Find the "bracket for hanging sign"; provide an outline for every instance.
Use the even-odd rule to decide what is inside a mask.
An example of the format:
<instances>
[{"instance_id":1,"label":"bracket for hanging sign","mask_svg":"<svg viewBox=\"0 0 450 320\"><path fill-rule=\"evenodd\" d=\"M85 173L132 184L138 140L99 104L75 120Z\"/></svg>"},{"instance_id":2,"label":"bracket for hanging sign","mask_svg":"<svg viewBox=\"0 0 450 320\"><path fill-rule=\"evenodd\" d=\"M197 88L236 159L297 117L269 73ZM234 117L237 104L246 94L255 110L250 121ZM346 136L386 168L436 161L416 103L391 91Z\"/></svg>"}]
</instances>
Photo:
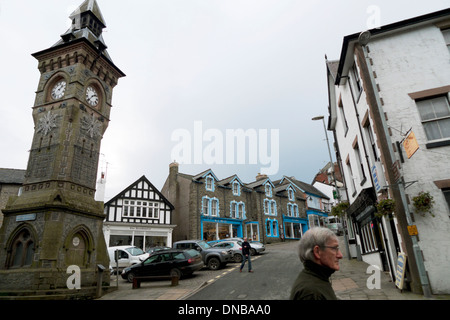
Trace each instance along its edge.
<instances>
[{"instance_id":1,"label":"bracket for hanging sign","mask_svg":"<svg viewBox=\"0 0 450 320\"><path fill-rule=\"evenodd\" d=\"M411 226L407 226L408 231L410 236L417 236L418 234L417 226L415 225L409 225Z\"/></svg>"}]
</instances>

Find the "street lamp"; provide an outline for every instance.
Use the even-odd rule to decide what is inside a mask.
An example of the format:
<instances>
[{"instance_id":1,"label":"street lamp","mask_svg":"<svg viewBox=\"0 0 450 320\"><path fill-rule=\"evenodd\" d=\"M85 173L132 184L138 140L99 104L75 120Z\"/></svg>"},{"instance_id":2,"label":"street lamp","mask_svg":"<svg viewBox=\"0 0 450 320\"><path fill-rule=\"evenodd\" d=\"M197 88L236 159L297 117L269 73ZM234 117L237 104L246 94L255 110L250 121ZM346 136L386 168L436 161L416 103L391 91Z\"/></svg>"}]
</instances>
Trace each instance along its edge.
<instances>
[{"instance_id":1,"label":"street lamp","mask_svg":"<svg viewBox=\"0 0 450 320\"><path fill-rule=\"evenodd\" d=\"M340 197L337 185L337 181L335 176L334 165L332 158L327 132L324 119L324 116L317 116L312 118L313 121L322 120L326 139L330 158L331 164L332 173L334 181L334 187L338 204L340 201ZM350 261L351 258L350 251L349 247L347 231L346 229L344 232L344 241L347 253L347 256ZM348 223L343 224L346 226L347 224Z\"/></svg>"},{"instance_id":2,"label":"street lamp","mask_svg":"<svg viewBox=\"0 0 450 320\"><path fill-rule=\"evenodd\" d=\"M335 188L335 190L338 203L340 199L338 190L337 185L337 183L334 170L334 164L332 158L329 142L326 128L324 118L324 116L317 116L312 118L313 121L322 120L325 134L326 139L327 143L328 150L331 163L331 168L333 176Z\"/></svg>"}]
</instances>

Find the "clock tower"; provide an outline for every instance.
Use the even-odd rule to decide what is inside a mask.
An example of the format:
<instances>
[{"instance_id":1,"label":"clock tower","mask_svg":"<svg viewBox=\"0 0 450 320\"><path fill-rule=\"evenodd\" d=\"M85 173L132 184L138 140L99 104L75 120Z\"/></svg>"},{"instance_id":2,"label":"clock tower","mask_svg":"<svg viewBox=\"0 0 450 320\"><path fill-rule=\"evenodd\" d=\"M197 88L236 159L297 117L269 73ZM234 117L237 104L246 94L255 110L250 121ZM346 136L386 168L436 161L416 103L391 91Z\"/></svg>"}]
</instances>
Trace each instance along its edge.
<instances>
[{"instance_id":1,"label":"clock tower","mask_svg":"<svg viewBox=\"0 0 450 320\"><path fill-rule=\"evenodd\" d=\"M81 288L97 286L98 273L103 265L108 272L109 259L102 229L104 217L103 202L97 202L94 198L101 141L110 120L113 90L120 78L126 76L112 61L101 33L106 25L96 0L85 0L70 16L72 25L51 48L32 54L37 59L40 76L32 113L35 126L24 183L20 195L10 198L4 211L4 222L0 231L0 288L15 290L42 290L71 289L72 285L68 279L72 273L68 270L80 270L72 275L75 284L77 275ZM105 271L103 281L109 283L109 273Z\"/></svg>"}]
</instances>

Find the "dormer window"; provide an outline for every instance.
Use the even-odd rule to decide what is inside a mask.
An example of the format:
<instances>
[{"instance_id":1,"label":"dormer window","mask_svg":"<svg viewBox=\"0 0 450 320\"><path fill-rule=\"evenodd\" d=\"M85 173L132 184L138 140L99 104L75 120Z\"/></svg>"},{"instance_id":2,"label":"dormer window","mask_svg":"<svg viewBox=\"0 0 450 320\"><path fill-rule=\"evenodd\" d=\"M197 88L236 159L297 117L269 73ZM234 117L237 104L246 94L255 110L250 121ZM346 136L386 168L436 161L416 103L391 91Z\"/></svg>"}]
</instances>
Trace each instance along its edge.
<instances>
[{"instance_id":1,"label":"dormer window","mask_svg":"<svg viewBox=\"0 0 450 320\"><path fill-rule=\"evenodd\" d=\"M265 193L267 197L272 197L272 188L270 184L268 182L265 186Z\"/></svg>"},{"instance_id":2,"label":"dormer window","mask_svg":"<svg viewBox=\"0 0 450 320\"><path fill-rule=\"evenodd\" d=\"M239 182L235 181L232 185L232 189L233 195L238 196L240 196L240 186Z\"/></svg>"},{"instance_id":3,"label":"dormer window","mask_svg":"<svg viewBox=\"0 0 450 320\"><path fill-rule=\"evenodd\" d=\"M214 191L214 178L210 175L206 177L206 190L209 191Z\"/></svg>"},{"instance_id":4,"label":"dormer window","mask_svg":"<svg viewBox=\"0 0 450 320\"><path fill-rule=\"evenodd\" d=\"M294 201L294 191L291 187L288 191L289 200L292 201Z\"/></svg>"}]
</instances>

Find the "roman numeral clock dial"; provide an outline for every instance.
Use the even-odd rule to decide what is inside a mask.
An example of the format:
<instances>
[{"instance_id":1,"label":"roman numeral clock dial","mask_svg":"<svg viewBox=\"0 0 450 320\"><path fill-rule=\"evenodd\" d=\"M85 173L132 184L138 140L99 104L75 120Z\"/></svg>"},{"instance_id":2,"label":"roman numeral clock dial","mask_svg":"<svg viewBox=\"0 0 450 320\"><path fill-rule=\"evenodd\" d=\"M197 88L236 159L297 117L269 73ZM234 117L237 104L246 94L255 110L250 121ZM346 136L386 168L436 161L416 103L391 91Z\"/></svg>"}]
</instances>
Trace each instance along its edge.
<instances>
[{"instance_id":1,"label":"roman numeral clock dial","mask_svg":"<svg viewBox=\"0 0 450 320\"><path fill-rule=\"evenodd\" d=\"M99 99L98 95L96 91L93 87L89 86L88 86L86 90L86 100L90 106L94 107L98 105Z\"/></svg>"},{"instance_id":2,"label":"roman numeral clock dial","mask_svg":"<svg viewBox=\"0 0 450 320\"><path fill-rule=\"evenodd\" d=\"M59 99L63 97L66 89L67 84L66 81L59 81L53 88L51 92L51 96L54 100Z\"/></svg>"}]
</instances>

